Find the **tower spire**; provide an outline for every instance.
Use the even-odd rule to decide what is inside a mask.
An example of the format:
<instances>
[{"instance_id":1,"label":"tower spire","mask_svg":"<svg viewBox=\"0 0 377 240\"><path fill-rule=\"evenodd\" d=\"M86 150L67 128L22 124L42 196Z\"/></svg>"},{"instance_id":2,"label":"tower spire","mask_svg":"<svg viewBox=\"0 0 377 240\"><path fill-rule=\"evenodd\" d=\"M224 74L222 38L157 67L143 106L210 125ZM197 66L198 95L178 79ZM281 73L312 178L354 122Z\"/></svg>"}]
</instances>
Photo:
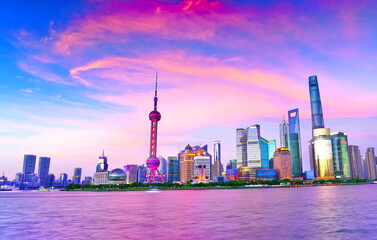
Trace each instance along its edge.
<instances>
[{"instance_id":1,"label":"tower spire","mask_svg":"<svg viewBox=\"0 0 377 240\"><path fill-rule=\"evenodd\" d=\"M156 75L155 90L154 105L154 110L157 110L157 100L158 102L157 93L157 85L158 73L156 70Z\"/></svg>"}]
</instances>

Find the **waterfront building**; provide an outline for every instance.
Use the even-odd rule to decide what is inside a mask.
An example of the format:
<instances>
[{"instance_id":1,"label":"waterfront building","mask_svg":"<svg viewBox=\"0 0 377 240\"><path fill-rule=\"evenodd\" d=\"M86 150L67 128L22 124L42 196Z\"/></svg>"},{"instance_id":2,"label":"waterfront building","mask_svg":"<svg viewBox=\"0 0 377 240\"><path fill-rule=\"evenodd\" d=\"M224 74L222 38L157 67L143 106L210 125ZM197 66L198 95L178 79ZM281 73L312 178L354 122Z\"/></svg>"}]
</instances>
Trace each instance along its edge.
<instances>
[{"instance_id":1,"label":"waterfront building","mask_svg":"<svg viewBox=\"0 0 377 240\"><path fill-rule=\"evenodd\" d=\"M238 168L242 166L247 166L247 143L246 138L247 140L246 133L246 129L240 128L239 127L236 131L236 137L237 155L237 168Z\"/></svg>"},{"instance_id":2,"label":"waterfront building","mask_svg":"<svg viewBox=\"0 0 377 240\"><path fill-rule=\"evenodd\" d=\"M289 125L286 121L283 115L283 119L280 125L279 124L280 140L280 147L286 147L285 136L285 135L289 133Z\"/></svg>"},{"instance_id":3,"label":"waterfront building","mask_svg":"<svg viewBox=\"0 0 377 240\"><path fill-rule=\"evenodd\" d=\"M260 137L260 125L256 124L251 126L247 128L246 132L247 140L247 166L256 168L260 168L262 163L261 162L261 158Z\"/></svg>"},{"instance_id":4,"label":"waterfront building","mask_svg":"<svg viewBox=\"0 0 377 240\"><path fill-rule=\"evenodd\" d=\"M368 169L366 161L366 158L363 156L361 156L361 160L362 166L363 175L364 179L369 179L368 174Z\"/></svg>"},{"instance_id":5,"label":"waterfront building","mask_svg":"<svg viewBox=\"0 0 377 240\"><path fill-rule=\"evenodd\" d=\"M318 173L318 178L325 179L333 179L334 177L333 159L332 144L330 133L330 128L317 128L313 130L314 154L315 152L315 168Z\"/></svg>"},{"instance_id":6,"label":"waterfront building","mask_svg":"<svg viewBox=\"0 0 377 240\"><path fill-rule=\"evenodd\" d=\"M376 169L375 153L374 148L371 147L366 150L366 154L365 156L366 160L367 172L368 178L369 180L373 180L377 178Z\"/></svg>"},{"instance_id":7,"label":"waterfront building","mask_svg":"<svg viewBox=\"0 0 377 240\"><path fill-rule=\"evenodd\" d=\"M292 174L293 178L298 177L300 177L303 171L302 168L302 158L301 143L300 126L299 115L299 111L297 108L289 111L288 112L289 130L289 134L286 138L286 145L289 150L291 154L292 170Z\"/></svg>"},{"instance_id":8,"label":"waterfront building","mask_svg":"<svg viewBox=\"0 0 377 240\"><path fill-rule=\"evenodd\" d=\"M309 84L310 100L311 104L312 120L312 128L313 130L319 128L325 128L324 120L323 116L322 107L319 89L318 81L317 76L314 75L309 77Z\"/></svg>"},{"instance_id":9,"label":"waterfront building","mask_svg":"<svg viewBox=\"0 0 377 240\"><path fill-rule=\"evenodd\" d=\"M197 182L207 182L211 179L211 156L207 155L199 155L194 157L194 180L195 178ZM204 174L203 172L204 170Z\"/></svg>"},{"instance_id":10,"label":"waterfront building","mask_svg":"<svg viewBox=\"0 0 377 240\"><path fill-rule=\"evenodd\" d=\"M135 164L131 164L133 165L128 165L124 166L125 171L128 175L127 183L139 182L138 181L138 166Z\"/></svg>"},{"instance_id":11,"label":"waterfront building","mask_svg":"<svg viewBox=\"0 0 377 240\"><path fill-rule=\"evenodd\" d=\"M276 140L272 140L268 141L268 159L271 160L273 159L274 152L276 151Z\"/></svg>"},{"instance_id":12,"label":"waterfront building","mask_svg":"<svg viewBox=\"0 0 377 240\"><path fill-rule=\"evenodd\" d=\"M349 145L348 149L349 151L350 168L351 172L351 178L364 178L362 167L361 156L360 151L358 146L354 145Z\"/></svg>"},{"instance_id":13,"label":"waterfront building","mask_svg":"<svg viewBox=\"0 0 377 240\"><path fill-rule=\"evenodd\" d=\"M302 166L300 150L299 138L298 133L290 133L286 134L286 143L287 147L290 152L292 168L292 176L293 178L300 177L302 173Z\"/></svg>"},{"instance_id":14,"label":"waterfront building","mask_svg":"<svg viewBox=\"0 0 377 240\"><path fill-rule=\"evenodd\" d=\"M163 156L159 156L160 164L159 168L158 168L161 175L165 182L167 180L168 166L167 161Z\"/></svg>"},{"instance_id":15,"label":"waterfront building","mask_svg":"<svg viewBox=\"0 0 377 240\"><path fill-rule=\"evenodd\" d=\"M238 169L236 168L234 169L227 169L226 172L226 176L229 181L237 181L238 179Z\"/></svg>"},{"instance_id":16,"label":"waterfront building","mask_svg":"<svg viewBox=\"0 0 377 240\"><path fill-rule=\"evenodd\" d=\"M143 164L142 164L138 166L137 170L138 172L137 171L137 176L138 182L143 183L145 182L147 173L148 172L148 168Z\"/></svg>"},{"instance_id":17,"label":"waterfront building","mask_svg":"<svg viewBox=\"0 0 377 240\"><path fill-rule=\"evenodd\" d=\"M80 184L81 182L81 180L82 168L74 168L74 173L72 178L72 182L75 184Z\"/></svg>"},{"instance_id":18,"label":"waterfront building","mask_svg":"<svg viewBox=\"0 0 377 240\"><path fill-rule=\"evenodd\" d=\"M82 182L82 185L87 185L92 184L92 177L88 176L86 176Z\"/></svg>"},{"instance_id":19,"label":"waterfront building","mask_svg":"<svg viewBox=\"0 0 377 240\"><path fill-rule=\"evenodd\" d=\"M94 184L96 185L105 184L109 184L109 172L107 171L105 172L96 172L94 175Z\"/></svg>"},{"instance_id":20,"label":"waterfront building","mask_svg":"<svg viewBox=\"0 0 377 240\"><path fill-rule=\"evenodd\" d=\"M31 155L25 154L24 156L23 169L22 173L23 175L23 180L22 178L21 182L31 182L32 180L32 174L34 174L36 161L36 157L35 155Z\"/></svg>"},{"instance_id":21,"label":"waterfront building","mask_svg":"<svg viewBox=\"0 0 377 240\"><path fill-rule=\"evenodd\" d=\"M180 163L177 157L176 157L171 156L167 158L168 160L168 168L167 181L173 183L171 182L176 182L180 181Z\"/></svg>"},{"instance_id":22,"label":"waterfront building","mask_svg":"<svg viewBox=\"0 0 377 240\"><path fill-rule=\"evenodd\" d=\"M332 144L333 158L333 162L334 172L335 178L351 178L351 174L349 157L348 150L348 139L347 134L346 132L342 132L338 131L340 132L332 132L331 135Z\"/></svg>"},{"instance_id":23,"label":"waterfront building","mask_svg":"<svg viewBox=\"0 0 377 240\"><path fill-rule=\"evenodd\" d=\"M234 159L229 161L230 169L236 169L237 167L237 159Z\"/></svg>"},{"instance_id":24,"label":"waterfront building","mask_svg":"<svg viewBox=\"0 0 377 240\"><path fill-rule=\"evenodd\" d=\"M104 150L102 154L99 158L98 163L96 168L96 172L106 172L108 171L108 167L107 158L104 154Z\"/></svg>"},{"instance_id":25,"label":"waterfront building","mask_svg":"<svg viewBox=\"0 0 377 240\"><path fill-rule=\"evenodd\" d=\"M304 176L304 180L311 180L315 178L315 176L314 171L305 171Z\"/></svg>"},{"instance_id":26,"label":"waterfront building","mask_svg":"<svg viewBox=\"0 0 377 240\"><path fill-rule=\"evenodd\" d=\"M269 145L268 142L270 142L265 139L266 138L260 137L260 150L261 158L260 156L261 162L261 167L264 168L269 168L269 147L268 149Z\"/></svg>"},{"instance_id":27,"label":"waterfront building","mask_svg":"<svg viewBox=\"0 0 377 240\"><path fill-rule=\"evenodd\" d=\"M280 148L275 151L273 160L274 162L274 167L276 171L276 175L277 179L288 179L292 180L292 169L291 156L290 152L288 148Z\"/></svg>"},{"instance_id":28,"label":"waterfront building","mask_svg":"<svg viewBox=\"0 0 377 240\"><path fill-rule=\"evenodd\" d=\"M259 168L261 169L257 169L257 179L260 180L275 180L277 175L276 173L276 169L269 169Z\"/></svg>"},{"instance_id":29,"label":"waterfront building","mask_svg":"<svg viewBox=\"0 0 377 240\"><path fill-rule=\"evenodd\" d=\"M249 182L258 180L257 179L257 170L258 168L249 167L245 166L247 167L239 167L238 170L238 178L240 181L244 181Z\"/></svg>"},{"instance_id":30,"label":"waterfront building","mask_svg":"<svg viewBox=\"0 0 377 240\"><path fill-rule=\"evenodd\" d=\"M119 168L118 168L111 170L108 175L109 183L112 184L119 184L126 183L126 172L123 170Z\"/></svg>"},{"instance_id":31,"label":"waterfront building","mask_svg":"<svg viewBox=\"0 0 377 240\"><path fill-rule=\"evenodd\" d=\"M61 173L60 176L59 180L61 188L62 187L64 187L68 185L68 174L64 173Z\"/></svg>"},{"instance_id":32,"label":"waterfront building","mask_svg":"<svg viewBox=\"0 0 377 240\"><path fill-rule=\"evenodd\" d=\"M47 180L49 172L50 162L50 158L48 157L39 157L38 175L40 180L40 185L44 187L48 186L48 182Z\"/></svg>"},{"instance_id":33,"label":"waterfront building","mask_svg":"<svg viewBox=\"0 0 377 240\"><path fill-rule=\"evenodd\" d=\"M310 170L314 172L315 176L318 176L318 173L316 169L315 168L315 164L314 147L314 142L312 138L310 141L309 139L308 146L309 152L309 156Z\"/></svg>"},{"instance_id":34,"label":"waterfront building","mask_svg":"<svg viewBox=\"0 0 377 240\"><path fill-rule=\"evenodd\" d=\"M21 173L16 173L15 177L14 182L22 182L24 177L22 176L25 176Z\"/></svg>"},{"instance_id":35,"label":"waterfront building","mask_svg":"<svg viewBox=\"0 0 377 240\"><path fill-rule=\"evenodd\" d=\"M196 155L196 153L195 153L190 145L187 145L182 155L181 154L180 170L181 174L180 179L180 181L185 183L186 182L192 180L193 176L194 164L194 158Z\"/></svg>"},{"instance_id":36,"label":"waterfront building","mask_svg":"<svg viewBox=\"0 0 377 240\"><path fill-rule=\"evenodd\" d=\"M222 172L221 161L221 142L217 140L218 141L214 141L214 161L212 171L212 177L221 176ZM208 168L207 171L209 170Z\"/></svg>"}]
</instances>

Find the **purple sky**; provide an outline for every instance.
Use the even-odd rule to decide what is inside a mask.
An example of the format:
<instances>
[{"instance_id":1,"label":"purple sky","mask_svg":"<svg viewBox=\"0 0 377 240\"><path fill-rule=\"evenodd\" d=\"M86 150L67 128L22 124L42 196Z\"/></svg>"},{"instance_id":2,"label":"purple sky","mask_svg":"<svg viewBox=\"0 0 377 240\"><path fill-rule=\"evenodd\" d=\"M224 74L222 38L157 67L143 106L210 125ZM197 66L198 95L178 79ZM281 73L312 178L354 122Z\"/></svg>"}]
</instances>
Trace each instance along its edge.
<instances>
[{"instance_id":1,"label":"purple sky","mask_svg":"<svg viewBox=\"0 0 377 240\"><path fill-rule=\"evenodd\" d=\"M153 108L153 94L155 71L159 71L159 110L163 116L159 123L158 156L174 156L189 143L193 145L208 144L212 154L214 140L222 140L222 163L236 158L235 134L236 128L260 123L262 136L269 140L276 139L279 147L279 124L288 110L299 108L300 114L304 171L309 169L307 143L311 136L310 110L308 80L309 75L318 75L326 127L334 131L343 130L349 133L349 144L359 145L363 156L367 147L377 146L377 44L377 6L374 1L305 1L148 1L139 0L122 2L94 1L50 1L34 3L23 1L0 2L0 80L0 104L2 111L0 118L0 170L12 179L15 173L22 170L23 155L27 153L51 157L51 173L67 172L71 177L74 167L83 167L83 175L93 176L98 157L104 148L111 169L133 163L143 164L148 156L150 123L147 116Z\"/></svg>"}]
</instances>

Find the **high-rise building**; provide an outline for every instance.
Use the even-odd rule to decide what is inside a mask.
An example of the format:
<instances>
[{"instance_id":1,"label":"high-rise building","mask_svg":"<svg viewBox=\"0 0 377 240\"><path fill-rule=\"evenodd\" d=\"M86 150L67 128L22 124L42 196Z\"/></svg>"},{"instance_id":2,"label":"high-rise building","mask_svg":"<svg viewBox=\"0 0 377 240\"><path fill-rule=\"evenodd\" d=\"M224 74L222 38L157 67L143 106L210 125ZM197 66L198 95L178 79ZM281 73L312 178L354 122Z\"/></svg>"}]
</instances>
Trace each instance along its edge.
<instances>
[{"instance_id":1,"label":"high-rise building","mask_svg":"<svg viewBox=\"0 0 377 240\"><path fill-rule=\"evenodd\" d=\"M292 180L292 169L291 156L290 152L288 148L280 148L275 151L273 160L274 164L274 168L276 171L276 175L277 179L288 179Z\"/></svg>"},{"instance_id":2,"label":"high-rise building","mask_svg":"<svg viewBox=\"0 0 377 240\"><path fill-rule=\"evenodd\" d=\"M280 140L280 146L282 147L286 147L285 136L285 135L289 133L289 125L286 121L283 115L283 119L280 125L279 124Z\"/></svg>"},{"instance_id":3,"label":"high-rise building","mask_svg":"<svg viewBox=\"0 0 377 240\"><path fill-rule=\"evenodd\" d=\"M47 186L49 187L53 186L53 184L55 180L55 175L53 174L48 174L47 181Z\"/></svg>"},{"instance_id":4,"label":"high-rise building","mask_svg":"<svg viewBox=\"0 0 377 240\"><path fill-rule=\"evenodd\" d=\"M211 164L212 166L211 156L209 155L203 155L201 156L199 155L194 157L194 176L193 178L198 182L208 182L211 178Z\"/></svg>"},{"instance_id":5,"label":"high-rise building","mask_svg":"<svg viewBox=\"0 0 377 240\"><path fill-rule=\"evenodd\" d=\"M137 171L137 179L138 179L137 181L141 183L144 183L146 179L147 171L148 173L148 168L143 164L139 165L138 164Z\"/></svg>"},{"instance_id":6,"label":"high-rise building","mask_svg":"<svg viewBox=\"0 0 377 240\"><path fill-rule=\"evenodd\" d=\"M268 141L268 159L271 160L273 159L274 152L276 151L276 140L272 140Z\"/></svg>"},{"instance_id":7,"label":"high-rise building","mask_svg":"<svg viewBox=\"0 0 377 240\"><path fill-rule=\"evenodd\" d=\"M34 155L29 155L25 154L24 156L23 169L23 178L25 178L21 181L27 182L31 182L32 174L34 174L36 161L36 156Z\"/></svg>"},{"instance_id":8,"label":"high-rise building","mask_svg":"<svg viewBox=\"0 0 377 240\"><path fill-rule=\"evenodd\" d=\"M260 168L262 166L261 162L261 158L260 137L260 125L253 125L249 127L248 127L246 131L247 132L246 137L247 135L247 166L252 167Z\"/></svg>"},{"instance_id":9,"label":"high-rise building","mask_svg":"<svg viewBox=\"0 0 377 240\"><path fill-rule=\"evenodd\" d=\"M260 137L260 144L261 162L261 167L264 168L269 168L269 159L270 161L269 152L269 141L262 137Z\"/></svg>"},{"instance_id":10,"label":"high-rise building","mask_svg":"<svg viewBox=\"0 0 377 240\"><path fill-rule=\"evenodd\" d=\"M124 166L125 171L128 175L127 183L139 182L138 181L138 166L135 164L131 164L133 165L128 165Z\"/></svg>"},{"instance_id":11,"label":"high-rise building","mask_svg":"<svg viewBox=\"0 0 377 240\"><path fill-rule=\"evenodd\" d=\"M68 174L64 173L61 173L60 176L59 180L62 187L63 187L67 186L68 182Z\"/></svg>"},{"instance_id":12,"label":"high-rise building","mask_svg":"<svg viewBox=\"0 0 377 240\"><path fill-rule=\"evenodd\" d=\"M74 168L74 173L72 179L72 180L74 184L80 184L81 182L82 168Z\"/></svg>"},{"instance_id":13,"label":"high-rise building","mask_svg":"<svg viewBox=\"0 0 377 240\"><path fill-rule=\"evenodd\" d=\"M289 133L285 135L286 137L286 145L290 152L291 161L292 167L292 177L297 178L295 177L300 177L302 173L302 165L300 151L300 146L298 133Z\"/></svg>"},{"instance_id":14,"label":"high-rise building","mask_svg":"<svg viewBox=\"0 0 377 240\"><path fill-rule=\"evenodd\" d=\"M351 178L350 164L349 160L348 147L348 140L347 133L345 132L332 132L331 134L332 142L333 160L334 172L335 178Z\"/></svg>"},{"instance_id":15,"label":"high-rise building","mask_svg":"<svg viewBox=\"0 0 377 240\"><path fill-rule=\"evenodd\" d=\"M194 164L194 158L196 155L196 153L195 153L190 145L187 145L182 155L181 154L180 171L181 175L180 177L180 181L185 183L186 182L192 180L193 176Z\"/></svg>"},{"instance_id":16,"label":"high-rise building","mask_svg":"<svg viewBox=\"0 0 377 240\"><path fill-rule=\"evenodd\" d=\"M239 127L236 131L236 137L237 155L237 168L238 168L242 166L247 166L247 145L246 138L247 140L246 133L246 129L240 128Z\"/></svg>"},{"instance_id":17,"label":"high-rise building","mask_svg":"<svg viewBox=\"0 0 377 240\"><path fill-rule=\"evenodd\" d=\"M297 108L292 110L288 111L289 133L290 135L286 138L287 139L291 140L290 141L289 145L287 142L287 148L290 150L291 156L292 165L293 177L300 177L303 171L302 166L302 156L301 143L300 126L299 115L299 111Z\"/></svg>"},{"instance_id":18,"label":"high-rise building","mask_svg":"<svg viewBox=\"0 0 377 240\"><path fill-rule=\"evenodd\" d=\"M50 158L48 157L39 157L39 161L38 174L40 181L40 185L45 187L48 186L48 178L50 163Z\"/></svg>"},{"instance_id":19,"label":"high-rise building","mask_svg":"<svg viewBox=\"0 0 377 240\"><path fill-rule=\"evenodd\" d=\"M321 101L318 83L317 76L314 75L309 77L309 82L310 100L311 104L312 120L312 129L323 128L325 128Z\"/></svg>"},{"instance_id":20,"label":"high-rise building","mask_svg":"<svg viewBox=\"0 0 377 240\"><path fill-rule=\"evenodd\" d=\"M362 168L361 156L360 151L358 146L354 145L349 145L348 149L349 151L350 168L351 172L351 178L364 178L364 176Z\"/></svg>"},{"instance_id":21,"label":"high-rise building","mask_svg":"<svg viewBox=\"0 0 377 240\"><path fill-rule=\"evenodd\" d=\"M317 128L313 130L313 137L315 158L315 168L318 172L318 177L324 179L330 179L334 178L333 157L332 149L332 145L330 133L330 129L326 128Z\"/></svg>"},{"instance_id":22,"label":"high-rise building","mask_svg":"<svg viewBox=\"0 0 377 240\"><path fill-rule=\"evenodd\" d=\"M221 142L217 140L218 141L214 141L214 161L212 171L213 178L219 176L221 176L222 171L221 170ZM209 169L206 169L206 171L209 171Z\"/></svg>"},{"instance_id":23,"label":"high-rise building","mask_svg":"<svg viewBox=\"0 0 377 240\"><path fill-rule=\"evenodd\" d=\"M164 179L165 182L167 180L168 166L167 160L162 156L159 156L160 162L159 171L161 175Z\"/></svg>"},{"instance_id":24,"label":"high-rise building","mask_svg":"<svg viewBox=\"0 0 377 240\"><path fill-rule=\"evenodd\" d=\"M99 158L98 163L96 168L96 172L106 172L108 171L108 167L107 158L104 154L104 150L102 154Z\"/></svg>"},{"instance_id":25,"label":"high-rise building","mask_svg":"<svg viewBox=\"0 0 377 240\"><path fill-rule=\"evenodd\" d=\"M171 156L167 158L168 160L168 170L167 181L170 182L176 182L180 181L180 162L177 157L175 157Z\"/></svg>"},{"instance_id":26,"label":"high-rise building","mask_svg":"<svg viewBox=\"0 0 377 240\"><path fill-rule=\"evenodd\" d=\"M237 167L237 159L234 159L229 161L230 169L236 169Z\"/></svg>"},{"instance_id":27,"label":"high-rise building","mask_svg":"<svg viewBox=\"0 0 377 240\"><path fill-rule=\"evenodd\" d=\"M376 164L375 157L376 157L375 153L374 148L371 147L366 150L366 162L368 179L371 180L375 180L377 177L376 168Z\"/></svg>"}]
</instances>

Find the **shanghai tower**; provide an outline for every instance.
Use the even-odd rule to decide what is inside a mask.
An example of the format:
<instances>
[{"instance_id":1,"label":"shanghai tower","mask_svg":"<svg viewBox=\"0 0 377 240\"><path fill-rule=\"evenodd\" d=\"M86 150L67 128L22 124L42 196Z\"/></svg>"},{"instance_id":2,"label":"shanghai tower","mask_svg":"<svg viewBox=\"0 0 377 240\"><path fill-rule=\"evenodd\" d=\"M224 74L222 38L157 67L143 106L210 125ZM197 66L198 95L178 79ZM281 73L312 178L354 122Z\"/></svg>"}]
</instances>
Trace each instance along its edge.
<instances>
[{"instance_id":1,"label":"shanghai tower","mask_svg":"<svg viewBox=\"0 0 377 240\"><path fill-rule=\"evenodd\" d=\"M154 104L154 110L150 112L149 117L149 118L151 122L151 128L150 149L150 155L146 162L146 164L148 168L148 172L146 178L146 182L149 183L154 183L159 177L163 182L163 179L158 169L160 162L159 158L156 157L157 143L157 126L158 120L159 122L161 118L161 114L157 111L157 100L158 102L157 93L157 72L156 75L155 91Z\"/></svg>"},{"instance_id":2,"label":"shanghai tower","mask_svg":"<svg viewBox=\"0 0 377 240\"><path fill-rule=\"evenodd\" d=\"M311 104L312 120L312 129L323 128L324 128L324 121L323 117L322 106L320 96L318 83L317 76L314 75L309 77L309 82L310 100Z\"/></svg>"}]
</instances>

